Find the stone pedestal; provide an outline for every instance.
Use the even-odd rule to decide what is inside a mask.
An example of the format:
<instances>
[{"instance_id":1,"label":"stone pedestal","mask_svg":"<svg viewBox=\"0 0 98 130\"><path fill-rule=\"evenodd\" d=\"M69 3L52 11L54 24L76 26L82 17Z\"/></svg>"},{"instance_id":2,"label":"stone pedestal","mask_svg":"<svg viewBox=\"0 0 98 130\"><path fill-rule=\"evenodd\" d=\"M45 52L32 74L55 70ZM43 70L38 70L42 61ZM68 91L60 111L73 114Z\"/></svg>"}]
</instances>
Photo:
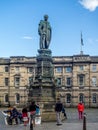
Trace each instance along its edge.
<instances>
[{"instance_id":1,"label":"stone pedestal","mask_svg":"<svg viewBox=\"0 0 98 130\"><path fill-rule=\"evenodd\" d=\"M36 74L35 79L35 80L32 85L32 99L38 102L39 102L39 103L41 107L40 107L41 109L42 121L48 121L56 119L55 116L54 108L55 102L55 88L53 80L54 76L53 71L53 63L52 59L51 50L47 49L39 49L38 52L39 53L36 60L37 60Z\"/></svg>"},{"instance_id":2,"label":"stone pedestal","mask_svg":"<svg viewBox=\"0 0 98 130\"><path fill-rule=\"evenodd\" d=\"M43 82L46 82L50 84L51 82L52 84L53 72L53 64L51 63L53 63L52 59L51 50L47 49L42 49L38 50L39 55L37 57L37 68L36 72L37 70L36 74L37 73L36 77L37 79L42 78Z\"/></svg>"}]
</instances>

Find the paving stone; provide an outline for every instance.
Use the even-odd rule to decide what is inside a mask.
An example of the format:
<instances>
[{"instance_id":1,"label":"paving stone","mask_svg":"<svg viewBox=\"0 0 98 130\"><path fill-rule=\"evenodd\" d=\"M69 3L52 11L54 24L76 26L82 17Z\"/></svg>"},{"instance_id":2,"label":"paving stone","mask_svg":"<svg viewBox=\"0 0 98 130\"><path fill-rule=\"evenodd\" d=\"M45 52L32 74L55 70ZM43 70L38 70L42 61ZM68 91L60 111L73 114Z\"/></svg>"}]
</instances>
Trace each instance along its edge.
<instances>
[{"instance_id":1,"label":"paving stone","mask_svg":"<svg viewBox=\"0 0 98 130\"><path fill-rule=\"evenodd\" d=\"M67 118L69 118L63 121L61 126L57 126L56 123L57 122L42 122L42 124L41 125L37 125L34 129L35 130L83 130L83 120L79 120L78 117L78 113L76 109L68 108L66 108ZM85 111L87 114L86 120L86 124L87 130L98 130L98 109L93 109L89 108L91 109L85 109ZM0 109L1 110L0 113L0 130L29 130L29 125L26 127L23 126L23 124L15 125L5 125L4 116L1 111L4 109Z\"/></svg>"}]
</instances>

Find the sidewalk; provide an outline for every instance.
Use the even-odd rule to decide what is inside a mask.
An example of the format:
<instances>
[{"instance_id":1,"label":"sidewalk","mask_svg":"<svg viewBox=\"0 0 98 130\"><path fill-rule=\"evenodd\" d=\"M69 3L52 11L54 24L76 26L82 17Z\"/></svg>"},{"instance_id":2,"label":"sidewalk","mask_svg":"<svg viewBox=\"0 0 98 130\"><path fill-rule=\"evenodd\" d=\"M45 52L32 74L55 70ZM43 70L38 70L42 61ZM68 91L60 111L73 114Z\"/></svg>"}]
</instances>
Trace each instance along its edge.
<instances>
[{"instance_id":1,"label":"sidewalk","mask_svg":"<svg viewBox=\"0 0 98 130\"><path fill-rule=\"evenodd\" d=\"M41 125L37 125L34 129L35 130L83 130L83 126L82 123L63 123L63 125L61 126L57 126L56 123L42 123ZM98 123L88 123L86 129L89 130L98 130ZM25 130L25 127L23 126L16 126L16 129L15 127L11 129L12 128L6 130ZM26 130L29 130L29 126L27 126Z\"/></svg>"},{"instance_id":2,"label":"sidewalk","mask_svg":"<svg viewBox=\"0 0 98 130\"><path fill-rule=\"evenodd\" d=\"M78 115L76 109L75 109L70 108L66 109L66 111L68 119L64 121L63 122L61 126L57 126L56 123L57 122L42 122L42 124L41 125L37 125L34 129L35 130L83 130L83 120L79 120L78 117ZM86 127L87 129L85 130L98 130L98 109L86 109L85 111L87 114L86 123ZM28 125L26 129L23 125L24 124L14 125L11 126L9 124L8 126L4 124L3 117L4 116L0 115L0 130L30 130Z\"/></svg>"},{"instance_id":3,"label":"sidewalk","mask_svg":"<svg viewBox=\"0 0 98 130\"><path fill-rule=\"evenodd\" d=\"M63 125L59 126L56 125L56 123L42 123L41 125L37 125L34 129L35 130L83 130L83 127L82 123L63 123ZM25 127L22 125L16 125L18 126L14 125L12 126L10 126L0 127L0 130L29 130L29 126ZM98 130L98 123L87 123L87 128L86 126L87 130Z\"/></svg>"}]
</instances>

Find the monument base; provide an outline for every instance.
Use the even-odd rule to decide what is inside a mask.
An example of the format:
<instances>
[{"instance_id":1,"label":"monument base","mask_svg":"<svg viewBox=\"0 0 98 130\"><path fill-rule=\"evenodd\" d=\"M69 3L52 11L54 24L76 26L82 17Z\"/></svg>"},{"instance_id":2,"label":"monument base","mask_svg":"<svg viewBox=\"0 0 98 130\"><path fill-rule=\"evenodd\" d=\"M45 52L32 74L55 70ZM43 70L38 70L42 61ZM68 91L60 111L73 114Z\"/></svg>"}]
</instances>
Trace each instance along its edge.
<instances>
[{"instance_id":1,"label":"monument base","mask_svg":"<svg viewBox=\"0 0 98 130\"><path fill-rule=\"evenodd\" d=\"M51 112L46 112L48 111L44 112L43 112L41 116L42 122L56 122L57 121L56 116L56 112L55 111L53 112L49 111ZM68 118L65 118L63 113L61 111L61 119L62 121L66 119Z\"/></svg>"},{"instance_id":2,"label":"monument base","mask_svg":"<svg viewBox=\"0 0 98 130\"><path fill-rule=\"evenodd\" d=\"M36 57L37 62L35 77L35 78L32 85L29 94L30 92L30 100L34 100L39 103L39 104L41 111L41 117L42 121L56 121L56 114L54 109L55 103L55 89L54 82L53 78L54 79L53 62L52 55L50 54L52 54L51 50L47 49L39 49L38 52L37 59Z\"/></svg>"},{"instance_id":3,"label":"monument base","mask_svg":"<svg viewBox=\"0 0 98 130\"><path fill-rule=\"evenodd\" d=\"M41 116L42 120L42 122L51 122L56 121L56 113L54 112L49 111L51 112L49 112L45 111L47 112L43 112Z\"/></svg>"}]
</instances>

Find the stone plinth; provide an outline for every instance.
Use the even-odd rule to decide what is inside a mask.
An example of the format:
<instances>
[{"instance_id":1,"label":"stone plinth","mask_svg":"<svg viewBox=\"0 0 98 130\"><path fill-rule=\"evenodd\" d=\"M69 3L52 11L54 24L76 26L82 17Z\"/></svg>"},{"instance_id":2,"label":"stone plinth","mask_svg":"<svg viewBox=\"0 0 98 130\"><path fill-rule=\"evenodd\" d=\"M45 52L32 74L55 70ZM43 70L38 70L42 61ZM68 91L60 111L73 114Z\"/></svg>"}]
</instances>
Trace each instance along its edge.
<instances>
[{"instance_id":1,"label":"stone plinth","mask_svg":"<svg viewBox=\"0 0 98 130\"><path fill-rule=\"evenodd\" d=\"M42 116L42 122L51 122L56 121L56 113L55 112L51 112L50 110L50 112L46 111L47 112L43 112L41 116Z\"/></svg>"},{"instance_id":2,"label":"stone plinth","mask_svg":"<svg viewBox=\"0 0 98 130\"><path fill-rule=\"evenodd\" d=\"M37 61L36 73L34 83L33 81L32 87L31 98L36 101L39 102L41 110L42 116L42 121L51 121L56 119L54 110L55 100L55 87L53 81L54 76L53 69L53 64L51 50L47 49L39 49L38 51L38 55L36 59Z\"/></svg>"}]
</instances>

